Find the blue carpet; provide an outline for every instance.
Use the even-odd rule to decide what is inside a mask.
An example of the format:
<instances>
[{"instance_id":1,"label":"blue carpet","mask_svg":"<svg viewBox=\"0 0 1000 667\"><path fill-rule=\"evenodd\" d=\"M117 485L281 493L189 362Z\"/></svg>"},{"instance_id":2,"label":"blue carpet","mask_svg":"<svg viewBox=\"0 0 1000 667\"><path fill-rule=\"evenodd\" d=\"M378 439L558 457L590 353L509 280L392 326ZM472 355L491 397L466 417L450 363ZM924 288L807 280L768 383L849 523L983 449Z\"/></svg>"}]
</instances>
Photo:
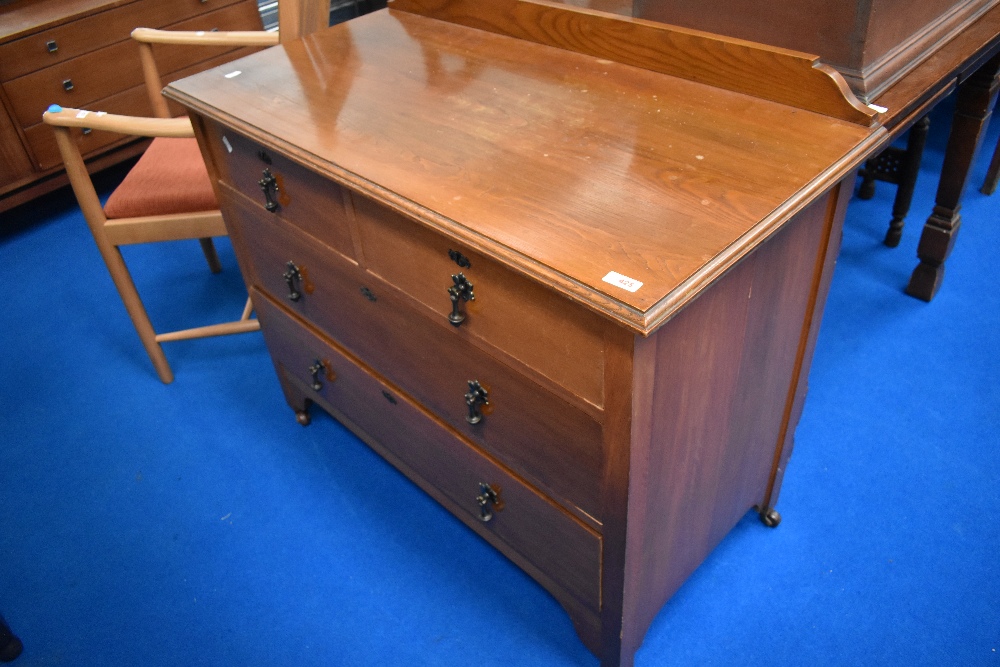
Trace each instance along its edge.
<instances>
[{"instance_id":1,"label":"blue carpet","mask_svg":"<svg viewBox=\"0 0 1000 667\"><path fill-rule=\"evenodd\" d=\"M64 193L3 216L0 232L0 610L26 644L20 667L135 665L501 665L593 667L598 661L582 647L565 613L549 595L319 410L304 430L286 407L260 334L170 344L166 351L178 379L169 387L158 382L72 199ZM1000 665L1000 402L1000 286L996 279L1000 200L969 190L963 212L965 220L940 296L929 305L903 295L923 220L931 209L947 128L946 109L937 114L907 230L897 250L880 245L895 188L881 184L874 201L853 201L810 380L811 388L779 505L785 521L772 532L749 514L661 611L636 659L638 665ZM179 326L236 317L244 292L228 242L221 241L224 274L209 275L196 244L163 244L126 251L154 323ZM993 128L971 179L979 185L998 130Z\"/></svg>"}]
</instances>

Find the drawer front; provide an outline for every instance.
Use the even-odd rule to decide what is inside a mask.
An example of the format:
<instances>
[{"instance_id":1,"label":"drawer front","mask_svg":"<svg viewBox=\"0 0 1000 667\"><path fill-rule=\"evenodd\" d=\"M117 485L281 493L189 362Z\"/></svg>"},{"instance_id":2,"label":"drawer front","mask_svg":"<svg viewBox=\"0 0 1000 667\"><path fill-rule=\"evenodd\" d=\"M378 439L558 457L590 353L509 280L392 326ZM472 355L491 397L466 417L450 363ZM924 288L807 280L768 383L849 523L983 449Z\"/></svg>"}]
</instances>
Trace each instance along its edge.
<instances>
[{"instance_id":1,"label":"drawer front","mask_svg":"<svg viewBox=\"0 0 1000 667\"><path fill-rule=\"evenodd\" d=\"M41 122L24 130L25 136L31 149L37 168L43 170L63 165L52 129ZM93 109L126 115L149 115L149 103L145 87L140 86L129 89L95 103ZM134 139L110 132L95 132L84 134L81 129L70 129L71 136L77 141L82 154L86 157L115 145L125 143ZM207 63L200 63L193 67L163 77L165 84L175 79L190 75L206 65L222 64L230 57L225 55ZM183 108L168 99L168 107L173 115L178 116L183 114Z\"/></svg>"},{"instance_id":2,"label":"drawer front","mask_svg":"<svg viewBox=\"0 0 1000 667\"><path fill-rule=\"evenodd\" d=\"M345 194L341 187L269 149L264 149L253 141L209 122L204 124L204 140L222 182L235 188L248 200L257 204L258 211L267 217L284 220L347 257L356 256L345 204ZM269 177L274 180L266 195L260 182ZM266 208L269 199L273 205L271 211Z\"/></svg>"},{"instance_id":3,"label":"drawer front","mask_svg":"<svg viewBox=\"0 0 1000 667\"><path fill-rule=\"evenodd\" d=\"M33 169L29 156L18 133L17 129L7 114L0 110L0 195L7 191L14 189L22 179L28 178L32 175ZM4 207L0 202L0 212Z\"/></svg>"},{"instance_id":4,"label":"drawer front","mask_svg":"<svg viewBox=\"0 0 1000 667\"><path fill-rule=\"evenodd\" d=\"M423 404L468 439L480 445L565 504L597 519L602 465L602 433L600 424L576 407L488 355L447 326L433 322L414 311L386 286L349 262L315 244L283 222L270 220L244 204L237 224L234 236L247 247L256 280L264 291L330 336ZM479 423L469 423L470 409L466 401L470 381L478 381L489 394ZM293 282L299 298L291 301L286 277L288 262L294 263L303 278Z\"/></svg>"},{"instance_id":5,"label":"drawer front","mask_svg":"<svg viewBox=\"0 0 1000 667\"><path fill-rule=\"evenodd\" d=\"M40 122L42 112L51 104L85 109L93 103L126 89L144 84L137 44L130 39L123 41L5 83L4 87L9 97L14 114L21 126L25 128ZM233 50L228 47L199 47L173 46L155 50L158 67L161 73L174 72ZM221 11L178 24L176 29L194 29L199 26L205 26L211 15L211 25L227 30L245 24L242 7L234 6ZM144 116L151 113L147 102Z\"/></svg>"},{"instance_id":6,"label":"drawer front","mask_svg":"<svg viewBox=\"0 0 1000 667\"><path fill-rule=\"evenodd\" d=\"M137 27L159 28L235 3L243 4L248 10L241 29L261 29L260 20L253 0L141 0L86 17L0 45L0 81L7 81L74 58L111 44L129 39L130 32Z\"/></svg>"},{"instance_id":7,"label":"drawer front","mask_svg":"<svg viewBox=\"0 0 1000 667\"><path fill-rule=\"evenodd\" d=\"M555 583L557 598L566 591L595 612L600 606L601 537L498 465L411 402L283 312L266 297L254 291L253 298L267 344L278 370L315 401L336 411L382 447L383 454L466 523L515 560L537 577L548 587ZM491 502L487 504L488 521L481 521L481 482L496 490L504 508L498 510ZM325 367L317 373L317 390L310 369L318 361Z\"/></svg>"},{"instance_id":8,"label":"drawer front","mask_svg":"<svg viewBox=\"0 0 1000 667\"><path fill-rule=\"evenodd\" d=\"M500 349L596 406L603 406L603 339L601 321L596 315L574 305L556 293L518 275L431 230L419 225L365 197L351 195L361 235L364 258L369 269L437 313L444 322L454 310L448 289L455 284L452 276L462 273L473 286L474 300L459 302L459 312L466 316L459 326L463 331ZM456 251L463 257L452 259Z\"/></svg>"},{"instance_id":9,"label":"drawer front","mask_svg":"<svg viewBox=\"0 0 1000 667\"><path fill-rule=\"evenodd\" d=\"M40 123L25 130L25 135L39 170L43 170L63 165L55 139L53 129L47 125ZM102 110L112 113L130 115L142 115L148 113L148 99L144 87L136 87L101 101ZM85 156L113 145L135 139L111 132L90 132L85 134L81 128L71 128L70 135L77 143L81 152Z\"/></svg>"}]
</instances>

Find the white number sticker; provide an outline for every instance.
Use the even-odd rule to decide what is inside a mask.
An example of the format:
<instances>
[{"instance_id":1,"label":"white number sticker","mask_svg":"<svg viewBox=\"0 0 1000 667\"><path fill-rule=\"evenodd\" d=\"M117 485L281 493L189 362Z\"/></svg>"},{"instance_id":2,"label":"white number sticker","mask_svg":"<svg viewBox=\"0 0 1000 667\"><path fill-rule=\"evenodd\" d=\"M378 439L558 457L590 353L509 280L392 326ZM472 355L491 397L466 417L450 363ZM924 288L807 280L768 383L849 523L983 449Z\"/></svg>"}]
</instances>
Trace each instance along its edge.
<instances>
[{"instance_id":1,"label":"white number sticker","mask_svg":"<svg viewBox=\"0 0 1000 667\"><path fill-rule=\"evenodd\" d=\"M612 271L603 277L603 281L621 288L633 293L635 292L643 286L642 282L613 271Z\"/></svg>"}]
</instances>

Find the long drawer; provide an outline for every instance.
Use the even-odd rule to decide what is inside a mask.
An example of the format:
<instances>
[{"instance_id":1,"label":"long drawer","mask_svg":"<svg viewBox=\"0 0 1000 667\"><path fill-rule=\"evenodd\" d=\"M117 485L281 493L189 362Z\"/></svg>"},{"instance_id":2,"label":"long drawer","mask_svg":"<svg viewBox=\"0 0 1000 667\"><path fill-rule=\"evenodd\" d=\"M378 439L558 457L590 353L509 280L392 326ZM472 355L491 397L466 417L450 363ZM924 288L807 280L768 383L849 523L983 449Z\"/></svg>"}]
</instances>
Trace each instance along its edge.
<instances>
[{"instance_id":1,"label":"long drawer","mask_svg":"<svg viewBox=\"0 0 1000 667\"><path fill-rule=\"evenodd\" d=\"M254 290L252 295L266 341L279 373L299 387L306 395L360 430L383 454L466 523L517 562L566 603L566 592L594 613L600 610L601 537L489 458L329 342L287 314L269 298Z\"/></svg>"},{"instance_id":2,"label":"long drawer","mask_svg":"<svg viewBox=\"0 0 1000 667\"><path fill-rule=\"evenodd\" d=\"M306 236L281 219L270 215L223 186L223 204L236 242L247 249L254 282L269 295L330 336L434 412L450 426L513 467L568 506L598 519L602 459L602 426L588 414L487 354L448 326L428 319L411 308L390 286ZM466 396L472 382L478 382L487 392L488 405L481 408L482 419L474 424Z\"/></svg>"},{"instance_id":3,"label":"long drawer","mask_svg":"<svg viewBox=\"0 0 1000 667\"><path fill-rule=\"evenodd\" d=\"M277 180L277 191L269 194L275 213L316 238L363 263L367 269L393 284L446 322L453 312L463 319L457 323L462 335L479 339L505 353L598 408L603 407L603 324L596 315L574 306L555 292L523 277L377 203L341 187L243 137L208 123L204 131L222 179L263 207L268 202L259 185L266 167ZM460 274L471 286L470 300L460 297L455 311L449 292ZM350 213L357 222L357 241L350 236ZM351 207L347 217L341 218L342 199Z\"/></svg>"}]
</instances>

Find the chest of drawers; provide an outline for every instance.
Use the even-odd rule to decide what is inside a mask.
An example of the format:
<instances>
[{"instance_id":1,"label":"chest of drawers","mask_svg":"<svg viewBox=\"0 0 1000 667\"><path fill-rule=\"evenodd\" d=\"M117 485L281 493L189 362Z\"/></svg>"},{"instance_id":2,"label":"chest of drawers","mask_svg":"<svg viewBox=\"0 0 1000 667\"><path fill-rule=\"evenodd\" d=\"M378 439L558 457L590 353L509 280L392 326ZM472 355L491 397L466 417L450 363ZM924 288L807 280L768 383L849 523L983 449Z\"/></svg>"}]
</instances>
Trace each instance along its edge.
<instances>
[{"instance_id":1,"label":"chest of drawers","mask_svg":"<svg viewBox=\"0 0 1000 667\"><path fill-rule=\"evenodd\" d=\"M629 664L655 612L751 507L772 521L832 268L853 170L886 134L882 130L621 63L420 15L420 3L393 3L388 9L170 85L166 94L189 108L286 399L305 424L311 403L325 409L550 591L568 611L582 639L608 666ZM520 6L543 7L549 26L591 20L586 14L532 3L508 3L513 17ZM625 20L583 28L629 30L638 24Z\"/></svg>"},{"instance_id":2,"label":"chest of drawers","mask_svg":"<svg viewBox=\"0 0 1000 667\"><path fill-rule=\"evenodd\" d=\"M163 2L156 0L18 0L0 5L0 98L4 112L0 117L0 155L0 211L9 208L66 183L61 176L61 162L52 131L41 123L41 114L50 104L93 109L128 115L151 115L137 50L129 35L135 27L167 27L180 30L253 30L261 27L255 0L186 0ZM248 52L225 48L170 47L156 52L157 62L165 80L175 80ZM74 132L83 154L95 169L132 156L145 145L110 133L86 133ZM175 104L174 114L183 113Z\"/></svg>"}]
</instances>

